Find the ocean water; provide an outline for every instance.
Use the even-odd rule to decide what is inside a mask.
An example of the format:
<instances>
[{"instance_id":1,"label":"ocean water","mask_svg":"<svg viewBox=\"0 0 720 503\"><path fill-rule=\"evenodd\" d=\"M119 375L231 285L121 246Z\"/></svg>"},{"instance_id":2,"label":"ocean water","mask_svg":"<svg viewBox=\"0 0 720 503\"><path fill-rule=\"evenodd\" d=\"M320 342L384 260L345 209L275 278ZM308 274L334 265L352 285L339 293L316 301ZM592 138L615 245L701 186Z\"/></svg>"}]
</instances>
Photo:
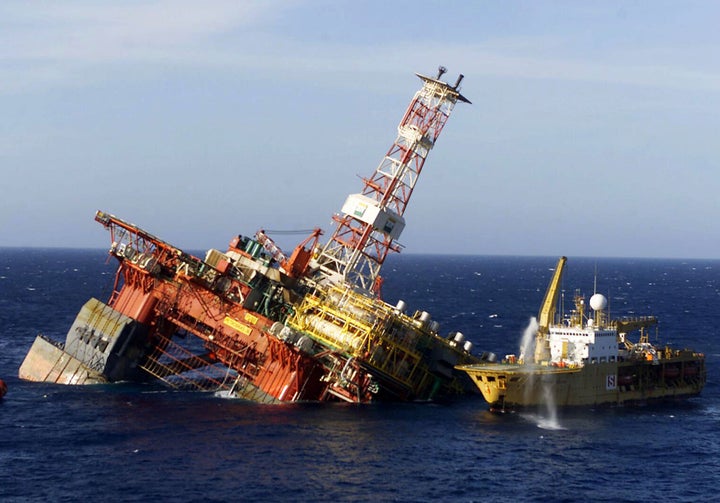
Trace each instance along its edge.
<instances>
[{"instance_id":1,"label":"ocean water","mask_svg":"<svg viewBox=\"0 0 720 503\"><path fill-rule=\"evenodd\" d=\"M295 404L270 406L217 398L211 393L169 391L161 387L124 384L87 387L67 387L18 381L18 368L38 332L62 341L78 310L91 295L107 301L113 284L114 268L103 250L0 249L0 374L10 388L0 407L0 501L445 501L716 501L720 478L720 347L717 318L720 299L720 260L570 259L564 282L568 307L576 287L591 295L595 279L613 314L656 314L661 320L656 342L694 348L707 354L708 382L701 396L680 404L636 408L560 411L557 418L541 413L492 414L478 396L443 404ZM444 331L460 330L475 344L474 352L518 353L523 331L538 309L557 259L552 257L401 256L391 257L384 269L384 298L391 303L403 298L411 310L427 310Z\"/></svg>"}]
</instances>

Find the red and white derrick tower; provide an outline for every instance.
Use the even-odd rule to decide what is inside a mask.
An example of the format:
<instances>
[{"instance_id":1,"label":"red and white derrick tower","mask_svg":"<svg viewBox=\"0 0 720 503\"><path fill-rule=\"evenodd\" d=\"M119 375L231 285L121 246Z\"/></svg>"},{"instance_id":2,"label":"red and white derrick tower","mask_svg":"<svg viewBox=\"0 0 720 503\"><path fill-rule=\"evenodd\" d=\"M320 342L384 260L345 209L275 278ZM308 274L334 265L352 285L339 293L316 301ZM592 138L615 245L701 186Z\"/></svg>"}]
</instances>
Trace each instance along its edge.
<instances>
[{"instance_id":1,"label":"red and white derrick tower","mask_svg":"<svg viewBox=\"0 0 720 503\"><path fill-rule=\"evenodd\" d=\"M317 278L320 282L346 283L365 291L378 293L380 282L380 269L389 251L400 252L400 245L396 242L405 226L403 215L428 154L433 147L457 102L471 103L458 90L464 75L461 74L453 86L440 80L446 69L440 66L437 77L432 78L416 74L423 82L423 87L416 93L398 127L398 136L371 178L364 178L364 187L361 193L349 195L342 207L342 214L332 217L336 224L335 231L316 259L318 267Z\"/></svg>"}]
</instances>

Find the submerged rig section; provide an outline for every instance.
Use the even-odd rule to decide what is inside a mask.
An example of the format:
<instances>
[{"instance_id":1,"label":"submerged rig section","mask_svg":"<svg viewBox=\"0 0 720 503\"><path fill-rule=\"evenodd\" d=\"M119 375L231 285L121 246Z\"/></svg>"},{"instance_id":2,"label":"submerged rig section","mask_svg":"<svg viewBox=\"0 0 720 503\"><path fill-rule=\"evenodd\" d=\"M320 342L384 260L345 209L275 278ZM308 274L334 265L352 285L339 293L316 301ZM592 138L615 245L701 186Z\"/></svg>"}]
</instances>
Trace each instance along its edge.
<instances>
[{"instance_id":1,"label":"submerged rig section","mask_svg":"<svg viewBox=\"0 0 720 503\"><path fill-rule=\"evenodd\" d=\"M63 343L38 335L19 370L20 378L32 381L73 384L160 380L172 388L212 390L222 394L265 403L311 401L436 400L476 391L474 384L457 366L480 362L471 352L472 346L458 331L443 337L429 313L420 310L410 314L402 299L392 306L380 299L381 267L388 253L401 251L397 241L406 224L403 215L426 160L457 102L471 103L460 93L461 74L453 86L441 80L446 70L442 66L435 78L419 75L423 86L414 96L399 125L397 137L371 177L365 178L362 191L347 197L328 243L321 245L319 228L289 254L284 253L263 230L252 236L235 236L225 252L210 248L202 260L167 243L139 227L110 214L98 210L94 219L109 231L112 244L108 253L118 261L113 291L107 302L92 298L80 310Z\"/></svg>"}]
</instances>

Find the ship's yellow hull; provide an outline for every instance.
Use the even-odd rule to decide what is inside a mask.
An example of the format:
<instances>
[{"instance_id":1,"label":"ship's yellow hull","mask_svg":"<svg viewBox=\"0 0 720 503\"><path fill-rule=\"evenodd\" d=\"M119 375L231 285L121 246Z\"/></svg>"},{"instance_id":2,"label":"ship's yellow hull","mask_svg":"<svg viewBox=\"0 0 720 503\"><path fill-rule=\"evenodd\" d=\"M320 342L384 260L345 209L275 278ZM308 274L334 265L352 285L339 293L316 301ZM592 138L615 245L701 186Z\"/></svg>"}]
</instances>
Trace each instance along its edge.
<instances>
[{"instance_id":1,"label":"ship's yellow hull","mask_svg":"<svg viewBox=\"0 0 720 503\"><path fill-rule=\"evenodd\" d=\"M691 397L700 393L706 381L706 373L703 356L688 351L677 356L660 362L638 361L604 362L573 368L531 364L486 363L456 367L467 373L493 409L509 409L550 405L563 406L582 406L621 405Z\"/></svg>"}]
</instances>

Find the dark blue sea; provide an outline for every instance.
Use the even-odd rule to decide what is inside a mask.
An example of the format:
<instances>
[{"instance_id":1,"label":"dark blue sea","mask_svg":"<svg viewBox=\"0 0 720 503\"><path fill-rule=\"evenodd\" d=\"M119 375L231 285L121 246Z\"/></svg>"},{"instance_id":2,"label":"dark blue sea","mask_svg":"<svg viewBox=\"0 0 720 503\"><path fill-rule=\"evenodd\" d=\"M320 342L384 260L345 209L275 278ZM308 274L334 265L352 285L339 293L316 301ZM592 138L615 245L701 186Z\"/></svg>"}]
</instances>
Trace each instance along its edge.
<instances>
[{"instance_id":1,"label":"dark blue sea","mask_svg":"<svg viewBox=\"0 0 720 503\"><path fill-rule=\"evenodd\" d=\"M10 387L0 406L0 500L7 501L535 501L717 501L720 497L720 339L718 332L720 309L720 260L595 259L570 257L563 287L571 300L575 287L590 295L597 277L597 290L609 297L611 314L656 314L661 322L654 342L694 348L707 354L709 381L701 396L682 404L562 412L554 423L541 414L491 414L482 399L474 397L450 403L348 405L334 404L262 405L218 398L211 393L170 391L161 387L125 384L84 387L68 387L18 381L17 370L38 332L62 341L78 310L90 296L108 300L115 270L104 250L0 249L0 375ZM441 325L441 332L460 331L475 344L474 352L517 353L523 330L539 308L557 257L400 256L391 257L384 269L386 302L406 301L410 310L427 310Z\"/></svg>"}]
</instances>

